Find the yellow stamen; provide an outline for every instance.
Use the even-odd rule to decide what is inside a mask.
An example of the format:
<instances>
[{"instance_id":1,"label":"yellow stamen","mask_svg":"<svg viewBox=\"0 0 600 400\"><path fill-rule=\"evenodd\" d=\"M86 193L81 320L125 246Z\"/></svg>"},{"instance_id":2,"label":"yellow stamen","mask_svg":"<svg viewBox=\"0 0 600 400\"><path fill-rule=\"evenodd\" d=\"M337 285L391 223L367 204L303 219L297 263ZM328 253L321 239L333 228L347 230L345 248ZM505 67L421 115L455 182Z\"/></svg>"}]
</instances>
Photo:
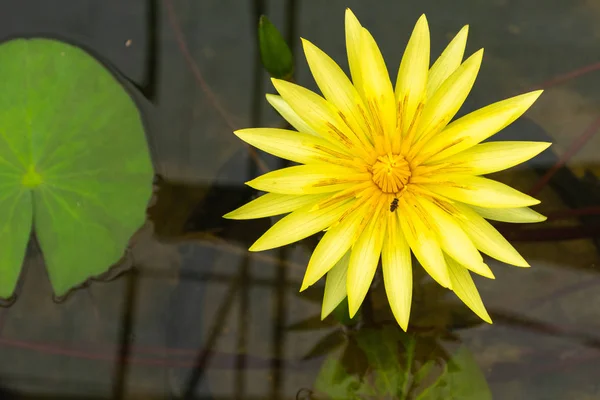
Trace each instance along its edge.
<instances>
[{"instance_id":1,"label":"yellow stamen","mask_svg":"<svg viewBox=\"0 0 600 400\"><path fill-rule=\"evenodd\" d=\"M411 174L409 165L405 159L400 155L387 154L378 158L372 168L372 181L385 193L397 193L407 184Z\"/></svg>"}]
</instances>

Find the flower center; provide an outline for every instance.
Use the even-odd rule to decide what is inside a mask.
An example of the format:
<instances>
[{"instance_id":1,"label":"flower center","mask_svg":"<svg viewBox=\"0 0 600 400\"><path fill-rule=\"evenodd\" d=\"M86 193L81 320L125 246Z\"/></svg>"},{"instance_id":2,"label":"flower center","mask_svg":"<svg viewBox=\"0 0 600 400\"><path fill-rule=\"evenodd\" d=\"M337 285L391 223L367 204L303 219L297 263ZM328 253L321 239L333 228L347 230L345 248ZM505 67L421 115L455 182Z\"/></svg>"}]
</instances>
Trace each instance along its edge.
<instances>
[{"instance_id":1,"label":"flower center","mask_svg":"<svg viewBox=\"0 0 600 400\"><path fill-rule=\"evenodd\" d=\"M397 193L406 185L411 175L409 165L405 159L400 155L387 154L389 155L380 156L372 167L372 179L384 193Z\"/></svg>"}]
</instances>

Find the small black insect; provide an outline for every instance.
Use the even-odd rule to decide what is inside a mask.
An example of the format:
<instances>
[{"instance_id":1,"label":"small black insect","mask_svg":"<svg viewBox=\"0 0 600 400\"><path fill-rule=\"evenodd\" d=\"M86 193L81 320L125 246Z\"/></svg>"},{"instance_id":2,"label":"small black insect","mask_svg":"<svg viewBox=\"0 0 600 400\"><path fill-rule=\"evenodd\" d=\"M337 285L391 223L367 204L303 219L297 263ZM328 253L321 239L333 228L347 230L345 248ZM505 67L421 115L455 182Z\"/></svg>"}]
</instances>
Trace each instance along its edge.
<instances>
[{"instance_id":1,"label":"small black insect","mask_svg":"<svg viewBox=\"0 0 600 400\"><path fill-rule=\"evenodd\" d=\"M390 206L390 212L394 212L398 207L398 198L394 198L391 203Z\"/></svg>"}]
</instances>

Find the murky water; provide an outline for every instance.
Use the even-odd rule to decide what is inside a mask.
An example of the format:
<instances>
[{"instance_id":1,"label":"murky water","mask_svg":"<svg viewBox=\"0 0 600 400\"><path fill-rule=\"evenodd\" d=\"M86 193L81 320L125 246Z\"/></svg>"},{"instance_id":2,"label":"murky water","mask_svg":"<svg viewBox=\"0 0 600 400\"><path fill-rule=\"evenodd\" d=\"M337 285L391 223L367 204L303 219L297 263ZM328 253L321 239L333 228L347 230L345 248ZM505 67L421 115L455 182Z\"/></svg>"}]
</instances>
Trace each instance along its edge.
<instances>
[{"instance_id":1,"label":"murky water","mask_svg":"<svg viewBox=\"0 0 600 400\"><path fill-rule=\"evenodd\" d=\"M600 114L600 2L588 0L409 2L327 1L155 0L65 1L58 7L39 0L0 4L0 38L40 34L67 38L92 50L128 78L145 119L157 176L156 195L147 224L133 239L128 254L108 274L58 302L54 301L38 245L30 243L16 302L0 310L0 398L10 399L307 399L353 398L446 399L600 399L600 279L598 274L600 225L599 139L594 136ZM294 43L297 82L315 88L299 47L299 36L308 38L345 66L343 11L349 5L378 41L390 68L396 68L416 18L425 11L431 28L433 54L437 55L460 26L470 24L468 54L483 46L486 50L480 75L462 113L531 88L546 87L546 93L524 117L498 135L498 139L549 140L557 144L533 161L495 177L525 192L537 187L542 204L535 209L551 217L547 222L526 227L498 225L531 264L531 269L518 269L487 259L497 279L475 279L495 324L484 324L450 293L416 271L414 302L409 333L398 330L387 307L381 277L376 277L368 300L355 320L345 322L341 316L319 320L322 285L297 293L315 238L269 252L247 253L248 246L272 224L272 220L228 221L220 216L257 195L242 183L257 175L262 168L231 131L246 126L282 126L282 121L264 100L264 93L274 91L258 61L255 35L258 16L264 12ZM270 170L278 167L281 161L261 153L260 159Z\"/></svg>"}]
</instances>

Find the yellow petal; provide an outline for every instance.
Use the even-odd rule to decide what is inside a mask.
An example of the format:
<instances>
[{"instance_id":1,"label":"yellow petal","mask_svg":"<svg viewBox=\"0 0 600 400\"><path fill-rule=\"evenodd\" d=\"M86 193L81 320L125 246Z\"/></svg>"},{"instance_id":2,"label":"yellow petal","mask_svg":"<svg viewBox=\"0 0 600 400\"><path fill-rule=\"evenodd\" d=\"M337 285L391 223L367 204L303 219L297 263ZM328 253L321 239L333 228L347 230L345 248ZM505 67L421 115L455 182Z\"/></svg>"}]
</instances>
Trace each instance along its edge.
<instances>
[{"instance_id":1,"label":"yellow petal","mask_svg":"<svg viewBox=\"0 0 600 400\"><path fill-rule=\"evenodd\" d=\"M371 208L373 203L369 202L353 211L338 224L328 230L318 244L313 252L306 271L302 285L301 291L318 281L348 250L362 231L364 229L365 223L372 214Z\"/></svg>"},{"instance_id":2,"label":"yellow petal","mask_svg":"<svg viewBox=\"0 0 600 400\"><path fill-rule=\"evenodd\" d=\"M285 102L281 96L270 94L266 95L267 100L276 111L291 125L300 132L309 134L318 135L295 111Z\"/></svg>"},{"instance_id":3,"label":"yellow petal","mask_svg":"<svg viewBox=\"0 0 600 400\"><path fill-rule=\"evenodd\" d=\"M395 97L398 104L398 109L401 115L399 116L402 126L402 133L406 132L414 118L416 110L420 103L424 101L425 91L427 85L430 57L430 40L429 29L426 17L423 13L416 24L409 40L402 58L397 77L395 89Z\"/></svg>"},{"instance_id":4,"label":"yellow petal","mask_svg":"<svg viewBox=\"0 0 600 400\"><path fill-rule=\"evenodd\" d=\"M476 176L455 174L447 174L445 175L435 175L434 179L438 180L439 183L431 184L424 184L423 187L437 194L465 203L488 208L507 208L531 206L541 202L504 184L490 179Z\"/></svg>"},{"instance_id":5,"label":"yellow petal","mask_svg":"<svg viewBox=\"0 0 600 400\"><path fill-rule=\"evenodd\" d=\"M460 65L464 55L468 33L468 25L465 25L448 45L430 69L427 84L427 98L431 98L434 94L450 75L455 72Z\"/></svg>"},{"instance_id":6,"label":"yellow petal","mask_svg":"<svg viewBox=\"0 0 600 400\"><path fill-rule=\"evenodd\" d=\"M411 254L410 249L402 232L398 219L394 213L388 213L387 230L387 234L384 240L382 251L382 263L384 283L387 296L391 309L396 320L403 330L407 331L411 307L413 278L412 277Z\"/></svg>"},{"instance_id":7,"label":"yellow petal","mask_svg":"<svg viewBox=\"0 0 600 400\"><path fill-rule=\"evenodd\" d=\"M483 48L475 53L470 57L451 75L447 79L427 102L422 115L419 126L419 132L417 135L417 140L426 140L441 131L450 121L458 111L464 102L470 91L476 79L482 59L483 53Z\"/></svg>"},{"instance_id":8,"label":"yellow petal","mask_svg":"<svg viewBox=\"0 0 600 400\"><path fill-rule=\"evenodd\" d=\"M273 171L258 177L246 183L246 184L255 189L263 191L285 194L314 194L331 192L344 189L355 183L371 179L369 173L360 173L353 169L324 164L317 164L315 165L306 165L294 166Z\"/></svg>"},{"instance_id":9,"label":"yellow petal","mask_svg":"<svg viewBox=\"0 0 600 400\"><path fill-rule=\"evenodd\" d=\"M225 218L239 220L254 219L278 215L290 212L309 204L313 205L328 196L328 194L310 195L306 195L302 196L271 193L267 193L235 210L228 213L223 216Z\"/></svg>"},{"instance_id":10,"label":"yellow petal","mask_svg":"<svg viewBox=\"0 0 600 400\"><path fill-rule=\"evenodd\" d=\"M467 269L466 269L448 257L446 260L448 265L448 269L454 292L472 311L485 321L491 324L492 320L487 312L476 287Z\"/></svg>"},{"instance_id":11,"label":"yellow petal","mask_svg":"<svg viewBox=\"0 0 600 400\"><path fill-rule=\"evenodd\" d=\"M399 207L397 211L402 231L412 251L420 263L427 272L435 280L444 287L451 288L451 284L441 248L436 235L425 213L412 196L405 192L403 196L399 199Z\"/></svg>"},{"instance_id":12,"label":"yellow petal","mask_svg":"<svg viewBox=\"0 0 600 400\"><path fill-rule=\"evenodd\" d=\"M443 163L450 165L444 171L462 172L477 175L486 174L503 170L512 167L528 160L534 157L549 147L552 143L544 142L502 141L500 142L489 142L476 145L464 151L443 160Z\"/></svg>"},{"instance_id":13,"label":"yellow petal","mask_svg":"<svg viewBox=\"0 0 600 400\"><path fill-rule=\"evenodd\" d=\"M494 275L488 266L484 263L481 255L471 240L458 223L450 214L422 196L417 198L420 204L429 215L436 225L439 242L443 251L465 267L472 271L488 278L494 279Z\"/></svg>"},{"instance_id":14,"label":"yellow petal","mask_svg":"<svg viewBox=\"0 0 600 400\"><path fill-rule=\"evenodd\" d=\"M529 265L507 240L487 221L468 206L455 203L450 207L454 208L453 213L465 231L469 236L477 248L484 253L505 263L521 267L529 267Z\"/></svg>"},{"instance_id":15,"label":"yellow petal","mask_svg":"<svg viewBox=\"0 0 600 400\"><path fill-rule=\"evenodd\" d=\"M273 128L249 128L235 131L234 133L241 139L247 143L259 149L276 156L299 163L308 164L306 163L341 162L352 163L352 157L340 151L326 140L314 135L289 130Z\"/></svg>"},{"instance_id":16,"label":"yellow petal","mask_svg":"<svg viewBox=\"0 0 600 400\"><path fill-rule=\"evenodd\" d=\"M382 55L374 39L368 31L363 27L361 41L361 71L363 78L362 84L366 106L369 110L373 118L373 126L372 128L374 140L378 135L389 138L395 133L396 121L396 103L393 89L387 69ZM388 139L385 144L390 144Z\"/></svg>"},{"instance_id":17,"label":"yellow petal","mask_svg":"<svg viewBox=\"0 0 600 400\"><path fill-rule=\"evenodd\" d=\"M321 208L338 201L345 199L355 198L359 199L363 197L365 198L369 198L375 195L380 192L379 188L371 181L366 181L355 185L352 185L346 189L335 193L324 199L315 205L316 208ZM361 204L356 203L354 207L357 207ZM349 212L353 210L349 210Z\"/></svg>"},{"instance_id":18,"label":"yellow petal","mask_svg":"<svg viewBox=\"0 0 600 400\"><path fill-rule=\"evenodd\" d=\"M348 251L329 271L327 274L325 286L324 296L321 313L321 320L325 319L347 296L346 287L347 273L350 257L350 252Z\"/></svg>"},{"instance_id":19,"label":"yellow petal","mask_svg":"<svg viewBox=\"0 0 600 400\"><path fill-rule=\"evenodd\" d=\"M283 218L276 223L266 232L250 247L249 251L261 251L283 246L300 240L312 235L329 227L351 206L352 202L346 200L318 210L313 210L313 205L311 204L298 209Z\"/></svg>"},{"instance_id":20,"label":"yellow petal","mask_svg":"<svg viewBox=\"0 0 600 400\"><path fill-rule=\"evenodd\" d=\"M385 224L386 220L381 214L382 208L380 204L378 209L374 213L372 219L366 229L362 232L357 241L353 245L347 275L347 287L349 310L351 319L356 314L366 295L373 279L379 260L383 243L383 238L385 234Z\"/></svg>"},{"instance_id":21,"label":"yellow petal","mask_svg":"<svg viewBox=\"0 0 600 400\"><path fill-rule=\"evenodd\" d=\"M471 113L453 122L443 131L428 142L423 151L418 157L419 160L427 160L428 163L437 162L467 149L490 137L512 123L526 111L537 99L543 91L538 90L494 103Z\"/></svg>"},{"instance_id":22,"label":"yellow petal","mask_svg":"<svg viewBox=\"0 0 600 400\"><path fill-rule=\"evenodd\" d=\"M282 97L298 115L301 115L305 122L316 132L322 137L334 145L351 152L355 154L364 154L364 150L361 143L353 132L344 122L339 114L339 110L325 99L313 92L298 85L285 81L277 79L272 79L273 84Z\"/></svg>"},{"instance_id":23,"label":"yellow petal","mask_svg":"<svg viewBox=\"0 0 600 400\"><path fill-rule=\"evenodd\" d=\"M348 61L352 79L354 85L360 94L362 94L362 76L360 68L361 66L361 45L362 27L358 20L351 10L347 7L345 14L345 36Z\"/></svg>"},{"instance_id":24,"label":"yellow petal","mask_svg":"<svg viewBox=\"0 0 600 400\"><path fill-rule=\"evenodd\" d=\"M365 117L367 113L361 97L346 75L338 65L326 54L308 40L302 39L303 44L306 57L313 76L325 98L335 106L342 113L342 117L355 134L356 132L364 145L369 143L367 138L370 134Z\"/></svg>"},{"instance_id":25,"label":"yellow petal","mask_svg":"<svg viewBox=\"0 0 600 400\"><path fill-rule=\"evenodd\" d=\"M484 208L471 205L470 207L476 212L483 217L490 220L513 223L535 223L545 221L546 217L527 207L513 208Z\"/></svg>"}]
</instances>

